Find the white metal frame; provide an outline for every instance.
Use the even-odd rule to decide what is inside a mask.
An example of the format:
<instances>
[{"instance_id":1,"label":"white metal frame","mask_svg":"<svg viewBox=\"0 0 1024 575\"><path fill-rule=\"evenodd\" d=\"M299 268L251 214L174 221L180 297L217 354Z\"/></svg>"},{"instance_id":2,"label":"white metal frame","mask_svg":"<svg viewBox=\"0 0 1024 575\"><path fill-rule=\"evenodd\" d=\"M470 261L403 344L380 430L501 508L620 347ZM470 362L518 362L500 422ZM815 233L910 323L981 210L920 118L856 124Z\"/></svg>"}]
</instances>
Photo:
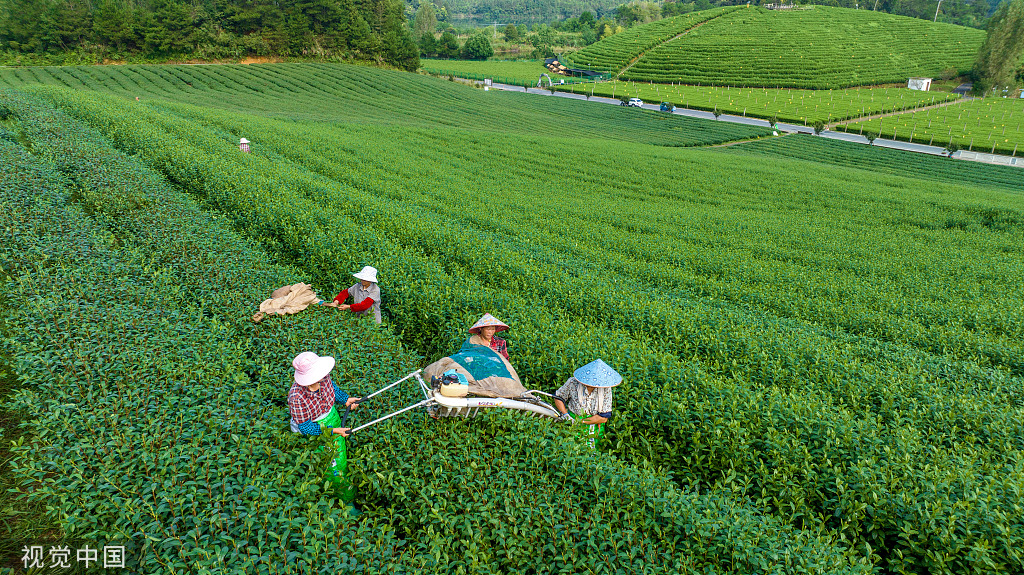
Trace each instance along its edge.
<instances>
[{"instance_id":1,"label":"white metal frame","mask_svg":"<svg viewBox=\"0 0 1024 575\"><path fill-rule=\"evenodd\" d=\"M556 418L560 415L557 410L547 403L532 397L533 393L555 398L550 394L537 390L528 391L523 398L533 400L528 402L522 399L477 397L445 397L438 391L433 391L423 378L422 370L418 369L402 378L361 399L361 403L410 379L415 379L424 396L423 400L352 429L352 434L403 413L422 407L438 407L438 415L446 417L451 416L471 417L477 415L481 409L494 408L512 409L528 413L533 416Z\"/></svg>"}]
</instances>

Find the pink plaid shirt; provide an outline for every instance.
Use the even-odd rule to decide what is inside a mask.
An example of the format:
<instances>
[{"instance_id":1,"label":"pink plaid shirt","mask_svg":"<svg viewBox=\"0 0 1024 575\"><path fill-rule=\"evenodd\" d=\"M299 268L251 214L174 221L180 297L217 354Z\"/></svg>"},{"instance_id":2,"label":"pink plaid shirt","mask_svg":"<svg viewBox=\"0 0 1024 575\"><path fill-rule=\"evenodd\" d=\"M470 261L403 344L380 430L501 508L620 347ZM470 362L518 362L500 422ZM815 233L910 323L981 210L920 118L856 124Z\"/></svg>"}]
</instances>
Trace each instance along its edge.
<instances>
[{"instance_id":1,"label":"pink plaid shirt","mask_svg":"<svg viewBox=\"0 0 1024 575\"><path fill-rule=\"evenodd\" d=\"M314 420L328 413L331 409L336 399L335 387L329 375L321 381L320 388L316 391L309 390L309 386L303 386L293 383L288 395L288 402L291 419L297 424Z\"/></svg>"}]
</instances>

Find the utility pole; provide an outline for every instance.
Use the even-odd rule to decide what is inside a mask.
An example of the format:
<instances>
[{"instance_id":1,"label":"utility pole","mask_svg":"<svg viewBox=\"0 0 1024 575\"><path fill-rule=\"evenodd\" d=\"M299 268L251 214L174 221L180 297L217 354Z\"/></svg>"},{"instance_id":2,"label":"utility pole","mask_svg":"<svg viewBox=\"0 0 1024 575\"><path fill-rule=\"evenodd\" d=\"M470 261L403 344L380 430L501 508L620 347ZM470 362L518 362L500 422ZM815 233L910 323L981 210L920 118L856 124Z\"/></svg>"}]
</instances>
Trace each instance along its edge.
<instances>
[{"instance_id":1,"label":"utility pole","mask_svg":"<svg viewBox=\"0 0 1024 575\"><path fill-rule=\"evenodd\" d=\"M937 6L934 19L933 18L933 22L937 22L937 16L939 12L939 9L941 5L942 0L939 0Z\"/></svg>"}]
</instances>

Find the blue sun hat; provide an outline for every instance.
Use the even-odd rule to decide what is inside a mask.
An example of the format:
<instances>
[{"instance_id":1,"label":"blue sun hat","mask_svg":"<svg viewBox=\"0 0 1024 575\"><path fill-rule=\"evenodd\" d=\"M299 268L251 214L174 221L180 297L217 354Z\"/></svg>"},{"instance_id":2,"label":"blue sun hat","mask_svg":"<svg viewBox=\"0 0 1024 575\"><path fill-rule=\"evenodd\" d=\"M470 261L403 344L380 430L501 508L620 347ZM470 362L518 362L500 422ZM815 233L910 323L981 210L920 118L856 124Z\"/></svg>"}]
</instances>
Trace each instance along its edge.
<instances>
[{"instance_id":1,"label":"blue sun hat","mask_svg":"<svg viewBox=\"0 0 1024 575\"><path fill-rule=\"evenodd\" d=\"M619 385L622 381L622 376L601 359L598 359L574 371L573 376L582 384L600 388L609 388Z\"/></svg>"}]
</instances>

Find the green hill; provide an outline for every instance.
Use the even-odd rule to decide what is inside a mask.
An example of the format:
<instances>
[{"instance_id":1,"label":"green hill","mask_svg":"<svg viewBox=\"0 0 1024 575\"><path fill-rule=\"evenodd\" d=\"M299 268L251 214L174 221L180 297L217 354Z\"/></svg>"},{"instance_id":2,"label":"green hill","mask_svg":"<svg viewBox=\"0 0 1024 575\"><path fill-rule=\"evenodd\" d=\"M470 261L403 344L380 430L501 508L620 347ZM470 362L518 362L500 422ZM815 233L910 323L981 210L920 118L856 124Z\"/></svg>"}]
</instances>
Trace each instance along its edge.
<instances>
[{"instance_id":1,"label":"green hill","mask_svg":"<svg viewBox=\"0 0 1024 575\"><path fill-rule=\"evenodd\" d=\"M969 67L986 34L980 30L869 11L814 6L796 10L774 11L754 7L720 13L681 36L671 36L649 47L611 37L570 55L566 60L581 66L593 61L614 64L622 79L668 83L809 88L818 89L905 82L908 77L965 72ZM629 31L634 35L659 37L658 22ZM616 60L600 57L615 52ZM697 21L697 15L711 12L706 11L687 16Z\"/></svg>"}]
</instances>

